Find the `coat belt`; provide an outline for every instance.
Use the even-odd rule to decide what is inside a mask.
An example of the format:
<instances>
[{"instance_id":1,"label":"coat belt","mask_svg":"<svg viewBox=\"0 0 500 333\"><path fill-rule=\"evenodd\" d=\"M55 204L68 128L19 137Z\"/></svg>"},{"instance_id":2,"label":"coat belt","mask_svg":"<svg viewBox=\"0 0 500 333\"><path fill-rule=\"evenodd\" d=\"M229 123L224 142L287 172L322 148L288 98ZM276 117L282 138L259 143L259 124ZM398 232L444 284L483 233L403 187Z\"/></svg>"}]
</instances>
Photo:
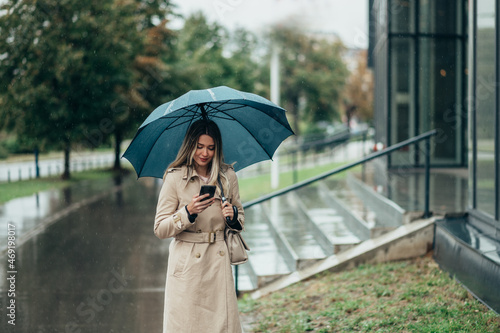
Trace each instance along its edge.
<instances>
[{"instance_id":1,"label":"coat belt","mask_svg":"<svg viewBox=\"0 0 500 333\"><path fill-rule=\"evenodd\" d=\"M175 238L182 241L194 243L212 243L220 241L224 241L224 233L223 229L218 231L208 232L194 232L184 231L176 235Z\"/></svg>"}]
</instances>

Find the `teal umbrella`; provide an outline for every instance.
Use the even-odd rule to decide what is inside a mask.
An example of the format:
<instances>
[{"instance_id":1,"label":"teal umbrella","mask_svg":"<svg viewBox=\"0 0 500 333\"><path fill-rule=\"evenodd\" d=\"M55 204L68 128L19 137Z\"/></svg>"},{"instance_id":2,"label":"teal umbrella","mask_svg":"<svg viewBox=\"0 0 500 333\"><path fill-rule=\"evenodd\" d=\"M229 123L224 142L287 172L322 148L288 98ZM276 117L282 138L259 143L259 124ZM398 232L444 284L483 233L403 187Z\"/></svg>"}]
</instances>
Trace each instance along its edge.
<instances>
[{"instance_id":1,"label":"teal umbrella","mask_svg":"<svg viewBox=\"0 0 500 333\"><path fill-rule=\"evenodd\" d=\"M156 108L147 118L139 128L134 138L125 152L122 156L130 161L137 173L138 177L153 177L162 178L167 167L175 159L187 130L192 123L200 119L209 119L217 123L222 135L223 151L226 163L236 162L235 167L236 171L260 161L271 159L278 146L288 137L294 134L287 120L284 109L264 98L255 94L240 91L224 86L201 90L192 90L181 96Z\"/></svg>"}]
</instances>

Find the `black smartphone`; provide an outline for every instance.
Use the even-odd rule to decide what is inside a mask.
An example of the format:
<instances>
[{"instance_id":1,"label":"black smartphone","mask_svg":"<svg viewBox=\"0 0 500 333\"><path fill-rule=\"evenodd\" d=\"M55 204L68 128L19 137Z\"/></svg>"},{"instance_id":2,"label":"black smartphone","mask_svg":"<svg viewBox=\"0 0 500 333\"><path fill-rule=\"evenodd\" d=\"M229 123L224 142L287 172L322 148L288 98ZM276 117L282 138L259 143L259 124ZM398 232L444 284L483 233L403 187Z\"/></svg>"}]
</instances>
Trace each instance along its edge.
<instances>
[{"instance_id":1,"label":"black smartphone","mask_svg":"<svg viewBox=\"0 0 500 333\"><path fill-rule=\"evenodd\" d=\"M217 186L211 185L202 185L200 190L200 194L199 195L201 196L205 194L209 193L209 196L200 201L204 201L213 197L215 193L216 187Z\"/></svg>"}]
</instances>

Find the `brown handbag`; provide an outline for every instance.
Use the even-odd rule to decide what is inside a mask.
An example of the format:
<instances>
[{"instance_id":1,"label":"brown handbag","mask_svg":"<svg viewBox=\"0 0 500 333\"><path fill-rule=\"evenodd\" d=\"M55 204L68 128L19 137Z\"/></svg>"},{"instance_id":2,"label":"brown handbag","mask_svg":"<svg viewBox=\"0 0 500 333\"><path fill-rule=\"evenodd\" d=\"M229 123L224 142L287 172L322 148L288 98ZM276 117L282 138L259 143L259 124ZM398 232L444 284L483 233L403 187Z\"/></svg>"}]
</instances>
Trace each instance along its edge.
<instances>
[{"instance_id":1,"label":"brown handbag","mask_svg":"<svg viewBox=\"0 0 500 333\"><path fill-rule=\"evenodd\" d=\"M225 241L228 249L230 261L232 265L237 265L245 263L248 261L248 255L247 253L250 249L246 243L241 235L241 231L236 230L229 228L226 223L225 236Z\"/></svg>"},{"instance_id":2,"label":"brown handbag","mask_svg":"<svg viewBox=\"0 0 500 333\"><path fill-rule=\"evenodd\" d=\"M237 265L245 263L248 261L248 256L247 251L250 251L250 249L246 243L241 235L241 231L230 227L227 220L224 221L226 226L225 231L225 240L228 250L231 265ZM226 200L221 183L220 178L218 180L221 192L221 197L223 204Z\"/></svg>"}]
</instances>

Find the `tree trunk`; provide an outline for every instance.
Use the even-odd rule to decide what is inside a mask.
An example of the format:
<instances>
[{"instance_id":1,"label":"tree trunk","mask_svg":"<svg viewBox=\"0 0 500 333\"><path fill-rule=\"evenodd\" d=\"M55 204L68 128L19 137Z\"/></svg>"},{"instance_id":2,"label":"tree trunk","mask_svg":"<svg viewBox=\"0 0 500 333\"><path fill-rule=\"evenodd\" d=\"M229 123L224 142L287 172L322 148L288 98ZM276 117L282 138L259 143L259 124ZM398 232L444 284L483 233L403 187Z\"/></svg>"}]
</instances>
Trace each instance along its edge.
<instances>
[{"instance_id":1,"label":"tree trunk","mask_svg":"<svg viewBox=\"0 0 500 333\"><path fill-rule=\"evenodd\" d=\"M296 136L296 141L299 136L300 136L299 121L299 98L295 96L293 96L289 99L292 101L289 105L289 110L293 118L293 130Z\"/></svg>"},{"instance_id":2,"label":"tree trunk","mask_svg":"<svg viewBox=\"0 0 500 333\"><path fill-rule=\"evenodd\" d=\"M350 130L351 128L351 120L357 108L355 105L349 105L346 110L346 125Z\"/></svg>"},{"instance_id":3,"label":"tree trunk","mask_svg":"<svg viewBox=\"0 0 500 333\"><path fill-rule=\"evenodd\" d=\"M115 133L115 158L113 170L121 170L120 157L120 148L122 140L122 133L120 129L116 129L114 135Z\"/></svg>"},{"instance_id":4,"label":"tree trunk","mask_svg":"<svg viewBox=\"0 0 500 333\"><path fill-rule=\"evenodd\" d=\"M63 173L61 177L63 179L70 179L70 142L66 142L64 149L64 169Z\"/></svg>"}]
</instances>

